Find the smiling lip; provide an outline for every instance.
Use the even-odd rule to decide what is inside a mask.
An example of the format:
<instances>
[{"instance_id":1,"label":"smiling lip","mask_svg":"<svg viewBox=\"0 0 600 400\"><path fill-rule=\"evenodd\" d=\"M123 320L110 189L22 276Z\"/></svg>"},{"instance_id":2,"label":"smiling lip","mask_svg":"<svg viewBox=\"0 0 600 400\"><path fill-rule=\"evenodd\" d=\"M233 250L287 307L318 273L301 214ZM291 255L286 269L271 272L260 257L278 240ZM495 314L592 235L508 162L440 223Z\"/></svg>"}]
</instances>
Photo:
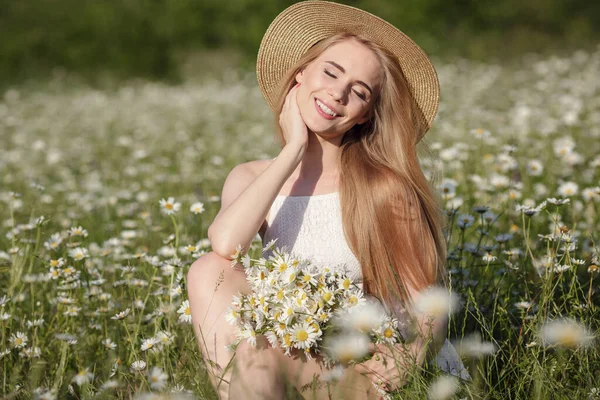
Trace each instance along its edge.
<instances>
[{"instance_id":1,"label":"smiling lip","mask_svg":"<svg viewBox=\"0 0 600 400\"><path fill-rule=\"evenodd\" d=\"M326 113L319 107L317 103L317 99L315 97L314 103L315 107L320 115L324 117L325 119L332 120L340 116L336 111L324 102L322 102L319 98L319 101L326 105L329 108L334 111L337 115L336 117L330 115Z\"/></svg>"}]
</instances>

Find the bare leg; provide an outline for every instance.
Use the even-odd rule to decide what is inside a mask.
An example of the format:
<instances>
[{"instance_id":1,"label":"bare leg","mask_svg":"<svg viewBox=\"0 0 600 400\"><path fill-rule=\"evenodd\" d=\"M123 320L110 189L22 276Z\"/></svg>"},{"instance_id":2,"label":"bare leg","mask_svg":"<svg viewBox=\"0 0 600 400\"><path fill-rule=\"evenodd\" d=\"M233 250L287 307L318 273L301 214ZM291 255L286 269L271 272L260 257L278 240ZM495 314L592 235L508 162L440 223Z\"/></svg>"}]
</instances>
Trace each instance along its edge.
<instances>
[{"instance_id":1,"label":"bare leg","mask_svg":"<svg viewBox=\"0 0 600 400\"><path fill-rule=\"evenodd\" d=\"M282 372L277 363L281 359L278 350L261 348L254 349L241 342L236 355L224 347L235 340L235 327L225 320L226 309L231 305L233 295L249 293L246 277L241 265L231 268L230 261L211 251L201 257L193 263L187 275L187 290L194 330L212 382L220 399L226 400L230 399L230 384L234 367L236 367L235 377L239 380L232 389L235 393L231 393L233 399L243 398L251 399L253 390L255 398L284 398L277 393L282 393L282 379L277 375ZM270 392L273 397L266 397Z\"/></svg>"}]
</instances>

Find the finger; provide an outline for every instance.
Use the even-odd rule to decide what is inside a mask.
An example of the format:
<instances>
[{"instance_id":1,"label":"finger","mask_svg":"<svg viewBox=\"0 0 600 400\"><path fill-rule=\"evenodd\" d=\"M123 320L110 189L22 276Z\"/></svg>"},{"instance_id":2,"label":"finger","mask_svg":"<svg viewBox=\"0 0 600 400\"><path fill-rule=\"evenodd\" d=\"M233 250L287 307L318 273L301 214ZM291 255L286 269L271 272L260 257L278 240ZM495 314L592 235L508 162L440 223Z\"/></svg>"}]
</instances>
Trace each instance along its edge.
<instances>
[{"instance_id":1,"label":"finger","mask_svg":"<svg viewBox=\"0 0 600 400\"><path fill-rule=\"evenodd\" d=\"M376 344L372 343L370 343L368 348L370 353L374 353L378 351L378 346Z\"/></svg>"}]
</instances>

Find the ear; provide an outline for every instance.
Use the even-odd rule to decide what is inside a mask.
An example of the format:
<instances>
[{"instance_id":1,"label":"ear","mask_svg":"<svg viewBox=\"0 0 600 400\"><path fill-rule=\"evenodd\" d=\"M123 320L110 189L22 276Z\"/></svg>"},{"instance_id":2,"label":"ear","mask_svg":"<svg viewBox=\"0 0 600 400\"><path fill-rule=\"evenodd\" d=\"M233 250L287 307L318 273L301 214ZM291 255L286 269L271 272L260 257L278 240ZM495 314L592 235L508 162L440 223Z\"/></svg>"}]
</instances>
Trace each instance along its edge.
<instances>
[{"instance_id":1,"label":"ear","mask_svg":"<svg viewBox=\"0 0 600 400\"><path fill-rule=\"evenodd\" d=\"M302 70L297 73L295 79L296 77L296 82L301 83L303 82L303 74L304 70Z\"/></svg>"}]
</instances>

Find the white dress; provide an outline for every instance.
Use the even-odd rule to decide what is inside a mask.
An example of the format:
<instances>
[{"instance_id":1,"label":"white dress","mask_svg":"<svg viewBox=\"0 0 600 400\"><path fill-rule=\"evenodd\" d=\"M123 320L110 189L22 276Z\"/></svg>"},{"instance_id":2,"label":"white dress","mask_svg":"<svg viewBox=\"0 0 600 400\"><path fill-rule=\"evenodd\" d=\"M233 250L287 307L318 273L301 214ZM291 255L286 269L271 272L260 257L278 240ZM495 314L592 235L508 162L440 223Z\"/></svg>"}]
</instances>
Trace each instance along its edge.
<instances>
[{"instance_id":1,"label":"white dress","mask_svg":"<svg viewBox=\"0 0 600 400\"><path fill-rule=\"evenodd\" d=\"M263 238L263 247L271 240L277 238L275 247L287 246L289 252L302 259L308 259L319 265L326 266L334 271L343 268L358 285L362 287L362 273L359 262L348 246L344 236L341 217L341 206L339 200L338 191L330 194L307 196L277 196L270 209L267 221L268 225ZM448 373L464 379L471 379L469 375L453 345L447 339L436 357L436 364L443 370ZM268 250L263 255L266 259L272 254L272 250Z\"/></svg>"}]
</instances>

